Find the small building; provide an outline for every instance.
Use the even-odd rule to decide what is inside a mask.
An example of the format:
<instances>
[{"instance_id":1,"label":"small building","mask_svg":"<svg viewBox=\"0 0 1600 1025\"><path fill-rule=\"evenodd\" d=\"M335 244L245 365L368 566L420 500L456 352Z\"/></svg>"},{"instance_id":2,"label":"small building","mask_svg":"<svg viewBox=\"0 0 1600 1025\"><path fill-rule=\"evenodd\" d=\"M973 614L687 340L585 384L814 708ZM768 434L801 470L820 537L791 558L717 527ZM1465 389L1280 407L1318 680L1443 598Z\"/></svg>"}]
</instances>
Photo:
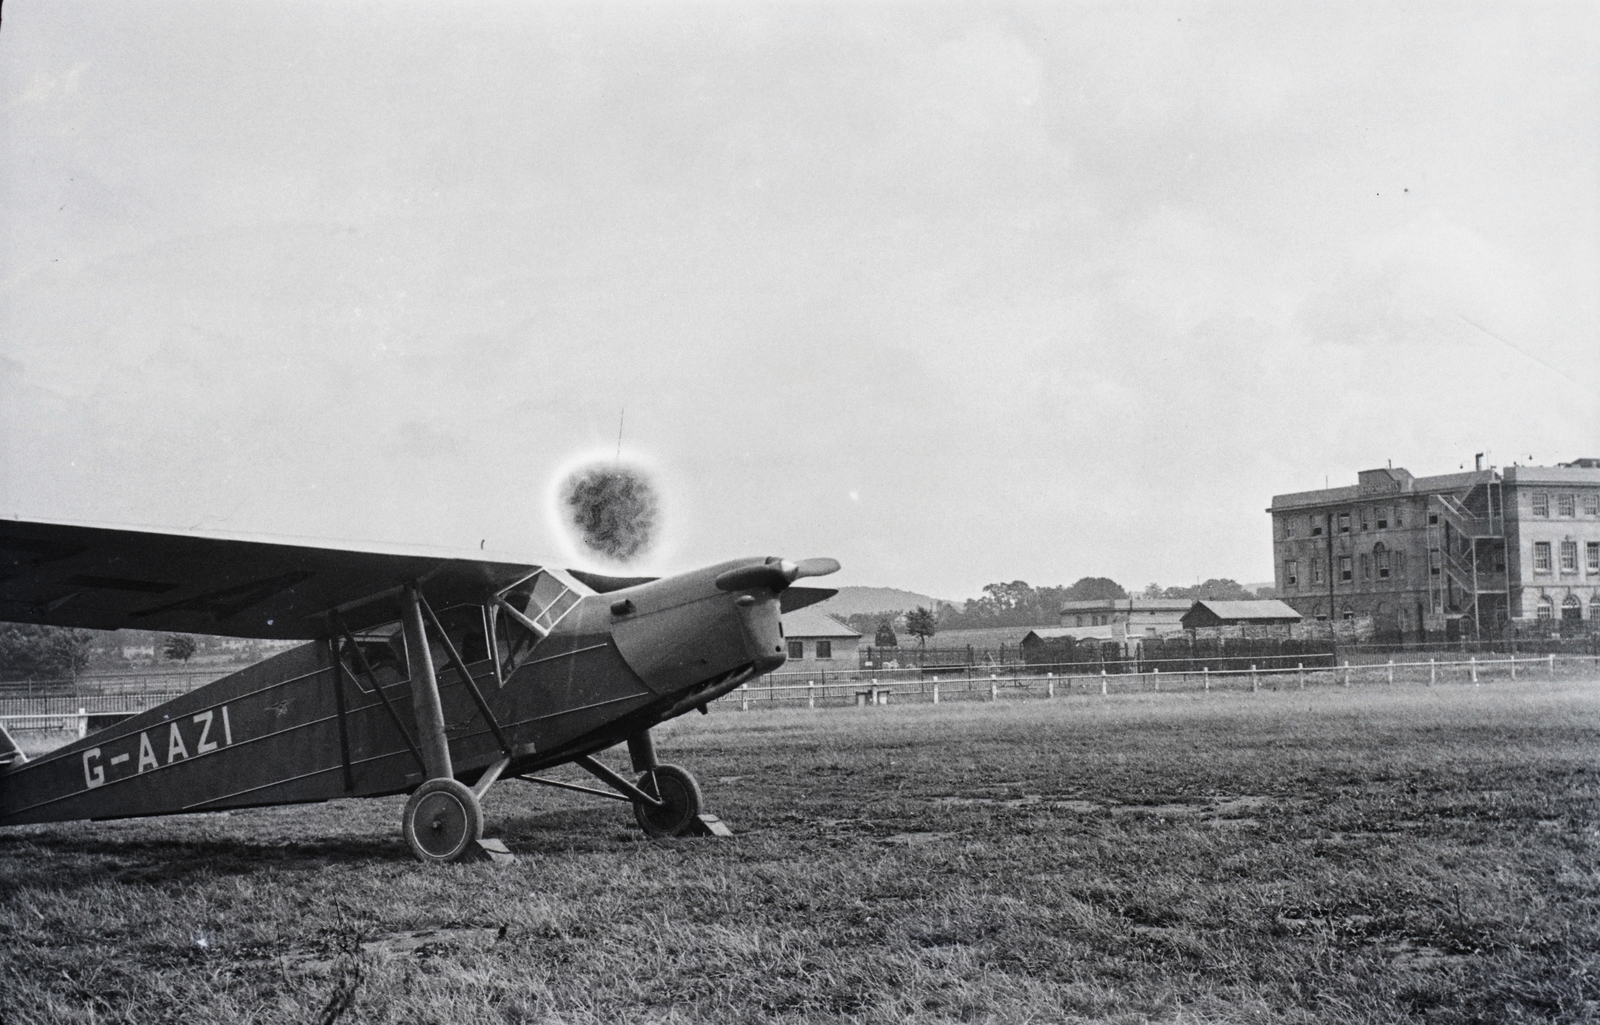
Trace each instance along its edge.
<instances>
[{"instance_id":1,"label":"small building","mask_svg":"<svg viewBox=\"0 0 1600 1025\"><path fill-rule=\"evenodd\" d=\"M861 635L827 614L811 608L803 608L783 615L780 620L786 641L788 660L782 671L801 671L854 670L859 667L859 644Z\"/></svg>"},{"instance_id":2,"label":"small building","mask_svg":"<svg viewBox=\"0 0 1600 1025\"><path fill-rule=\"evenodd\" d=\"M1197 600L1181 618L1182 627L1187 630L1228 626L1287 626L1300 623L1303 616L1285 603L1275 599L1261 600Z\"/></svg>"},{"instance_id":3,"label":"small building","mask_svg":"<svg viewBox=\"0 0 1600 1025\"><path fill-rule=\"evenodd\" d=\"M1178 633L1183 629L1182 618L1193 604L1187 599L1149 598L1111 598L1065 601L1060 610L1062 628L1072 628L1079 639L1090 638L1123 641Z\"/></svg>"}]
</instances>

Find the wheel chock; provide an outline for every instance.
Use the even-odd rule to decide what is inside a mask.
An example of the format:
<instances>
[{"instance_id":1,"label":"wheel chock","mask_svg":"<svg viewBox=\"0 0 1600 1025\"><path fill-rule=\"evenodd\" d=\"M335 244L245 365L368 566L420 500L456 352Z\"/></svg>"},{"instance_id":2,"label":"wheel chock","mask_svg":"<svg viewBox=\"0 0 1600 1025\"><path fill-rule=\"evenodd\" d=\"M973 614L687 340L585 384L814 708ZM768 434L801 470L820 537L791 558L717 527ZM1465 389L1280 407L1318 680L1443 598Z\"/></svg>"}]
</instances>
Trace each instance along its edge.
<instances>
[{"instance_id":1,"label":"wheel chock","mask_svg":"<svg viewBox=\"0 0 1600 1025\"><path fill-rule=\"evenodd\" d=\"M508 865L516 862L516 857L500 839L480 839L475 841L473 849L469 851L468 856L469 860L487 861L497 865Z\"/></svg>"},{"instance_id":2,"label":"wheel chock","mask_svg":"<svg viewBox=\"0 0 1600 1025\"><path fill-rule=\"evenodd\" d=\"M733 837L731 830L718 816L708 813L697 814L693 829L694 833L702 836Z\"/></svg>"}]
</instances>

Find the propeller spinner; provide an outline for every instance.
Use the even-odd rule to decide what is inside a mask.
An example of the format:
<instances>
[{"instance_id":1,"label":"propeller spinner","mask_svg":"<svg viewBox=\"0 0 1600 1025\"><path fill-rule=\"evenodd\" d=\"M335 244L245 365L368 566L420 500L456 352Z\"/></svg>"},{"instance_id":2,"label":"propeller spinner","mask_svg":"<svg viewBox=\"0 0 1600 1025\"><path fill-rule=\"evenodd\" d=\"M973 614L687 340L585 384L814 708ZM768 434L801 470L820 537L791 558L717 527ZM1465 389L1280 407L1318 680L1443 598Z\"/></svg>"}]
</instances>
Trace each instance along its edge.
<instances>
[{"instance_id":1,"label":"propeller spinner","mask_svg":"<svg viewBox=\"0 0 1600 1025\"><path fill-rule=\"evenodd\" d=\"M828 575L841 569L838 561L831 558L817 557L796 562L784 559L770 558L763 564L742 567L724 572L716 578L715 583L720 590L731 591L755 588L767 588L776 593L782 591L799 578Z\"/></svg>"}]
</instances>

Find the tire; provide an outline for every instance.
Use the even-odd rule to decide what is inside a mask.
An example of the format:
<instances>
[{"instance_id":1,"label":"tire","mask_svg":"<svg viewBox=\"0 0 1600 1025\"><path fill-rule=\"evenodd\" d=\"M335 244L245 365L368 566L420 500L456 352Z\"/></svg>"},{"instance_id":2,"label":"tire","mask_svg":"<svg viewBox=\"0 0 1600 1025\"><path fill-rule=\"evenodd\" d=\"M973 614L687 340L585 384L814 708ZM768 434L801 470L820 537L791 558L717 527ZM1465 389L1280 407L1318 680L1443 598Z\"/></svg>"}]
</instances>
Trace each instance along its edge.
<instances>
[{"instance_id":1,"label":"tire","mask_svg":"<svg viewBox=\"0 0 1600 1025\"><path fill-rule=\"evenodd\" d=\"M656 808L640 803L633 804L636 820L646 835L656 838L688 835L694 830L703 807L703 798L695 778L685 769L672 765L660 765L640 775L637 785L645 793L662 799L665 803L664 807Z\"/></svg>"},{"instance_id":2,"label":"tire","mask_svg":"<svg viewBox=\"0 0 1600 1025\"><path fill-rule=\"evenodd\" d=\"M402 824L405 838L418 859L426 863L442 864L458 860L471 849L474 843L482 838L483 822L481 806L472 790L455 779L439 778L426 781L413 793L404 810Z\"/></svg>"}]
</instances>

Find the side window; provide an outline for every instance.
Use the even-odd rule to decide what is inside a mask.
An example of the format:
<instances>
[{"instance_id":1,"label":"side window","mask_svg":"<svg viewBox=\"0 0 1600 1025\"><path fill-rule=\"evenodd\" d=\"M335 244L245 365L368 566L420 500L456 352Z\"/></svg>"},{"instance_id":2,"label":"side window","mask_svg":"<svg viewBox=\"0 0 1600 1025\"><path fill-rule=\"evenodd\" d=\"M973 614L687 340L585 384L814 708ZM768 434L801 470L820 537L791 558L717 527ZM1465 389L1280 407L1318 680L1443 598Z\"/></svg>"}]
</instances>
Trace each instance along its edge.
<instances>
[{"instance_id":1,"label":"side window","mask_svg":"<svg viewBox=\"0 0 1600 1025\"><path fill-rule=\"evenodd\" d=\"M1287 587L1294 587L1297 585L1298 575L1298 560L1286 560L1284 564L1284 578Z\"/></svg>"},{"instance_id":2,"label":"side window","mask_svg":"<svg viewBox=\"0 0 1600 1025\"><path fill-rule=\"evenodd\" d=\"M831 641L827 640L819 640L815 642L816 646L816 655L817 659L831 659Z\"/></svg>"},{"instance_id":3,"label":"side window","mask_svg":"<svg viewBox=\"0 0 1600 1025\"><path fill-rule=\"evenodd\" d=\"M399 622L354 633L355 643L378 685L384 688L409 679L409 663L404 633ZM339 647L341 660L360 689L368 693L372 692L371 682L362 668L362 658L358 658L348 641L341 638Z\"/></svg>"},{"instance_id":4,"label":"side window","mask_svg":"<svg viewBox=\"0 0 1600 1025\"><path fill-rule=\"evenodd\" d=\"M1532 515L1544 517L1549 516L1549 494L1542 492L1536 492L1532 494Z\"/></svg>"},{"instance_id":5,"label":"side window","mask_svg":"<svg viewBox=\"0 0 1600 1025\"><path fill-rule=\"evenodd\" d=\"M1560 516L1567 517L1571 517L1576 515L1576 496L1571 493L1563 493L1558 496L1558 511Z\"/></svg>"},{"instance_id":6,"label":"side window","mask_svg":"<svg viewBox=\"0 0 1600 1025\"><path fill-rule=\"evenodd\" d=\"M1387 529L1389 525L1390 515L1388 508L1380 507L1375 511L1376 523L1377 529Z\"/></svg>"},{"instance_id":7,"label":"side window","mask_svg":"<svg viewBox=\"0 0 1600 1025\"><path fill-rule=\"evenodd\" d=\"M804 658L804 645L803 641L797 640L790 640L787 642L788 658L794 660L799 660Z\"/></svg>"},{"instance_id":8,"label":"side window","mask_svg":"<svg viewBox=\"0 0 1600 1025\"><path fill-rule=\"evenodd\" d=\"M1348 512L1340 512L1337 518L1337 525L1338 533L1343 534L1349 533L1351 528L1351 514Z\"/></svg>"},{"instance_id":9,"label":"side window","mask_svg":"<svg viewBox=\"0 0 1600 1025\"><path fill-rule=\"evenodd\" d=\"M1535 542L1533 548L1534 568L1536 572L1549 572L1551 568L1551 546L1549 542Z\"/></svg>"},{"instance_id":10,"label":"side window","mask_svg":"<svg viewBox=\"0 0 1600 1025\"><path fill-rule=\"evenodd\" d=\"M1339 559L1339 579L1342 581L1352 581L1353 577L1352 558L1349 556L1341 556Z\"/></svg>"}]
</instances>

